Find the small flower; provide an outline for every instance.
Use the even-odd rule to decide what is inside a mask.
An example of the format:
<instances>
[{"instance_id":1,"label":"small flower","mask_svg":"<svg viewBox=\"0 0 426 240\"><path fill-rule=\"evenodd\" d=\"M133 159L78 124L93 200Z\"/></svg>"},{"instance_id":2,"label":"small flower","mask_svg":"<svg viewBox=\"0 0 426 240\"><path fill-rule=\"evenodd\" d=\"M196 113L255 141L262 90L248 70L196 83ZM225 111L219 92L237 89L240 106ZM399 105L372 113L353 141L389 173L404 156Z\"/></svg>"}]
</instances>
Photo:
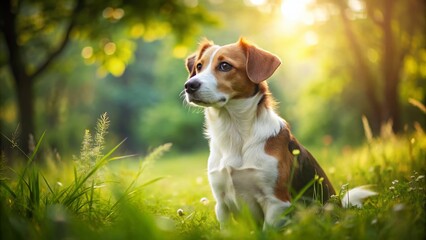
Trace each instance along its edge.
<instances>
[{"instance_id":1,"label":"small flower","mask_svg":"<svg viewBox=\"0 0 426 240\"><path fill-rule=\"evenodd\" d=\"M393 186L394 185L400 182L397 180L393 180L395 181L392 181Z\"/></svg>"},{"instance_id":2,"label":"small flower","mask_svg":"<svg viewBox=\"0 0 426 240\"><path fill-rule=\"evenodd\" d=\"M423 175L421 175L417 177L415 181L417 182L425 178L425 176Z\"/></svg>"},{"instance_id":3,"label":"small flower","mask_svg":"<svg viewBox=\"0 0 426 240\"><path fill-rule=\"evenodd\" d=\"M341 200L340 199L338 195L331 195L330 198L331 199L335 201L337 200Z\"/></svg>"},{"instance_id":4,"label":"small flower","mask_svg":"<svg viewBox=\"0 0 426 240\"><path fill-rule=\"evenodd\" d=\"M57 184L58 186L62 187L64 185L62 183L58 181Z\"/></svg>"},{"instance_id":5,"label":"small flower","mask_svg":"<svg viewBox=\"0 0 426 240\"><path fill-rule=\"evenodd\" d=\"M392 191L396 189L394 188L396 187L393 186L389 187L389 190L393 190Z\"/></svg>"},{"instance_id":6,"label":"small flower","mask_svg":"<svg viewBox=\"0 0 426 240\"><path fill-rule=\"evenodd\" d=\"M324 206L324 210L328 212L332 212L334 209L334 205L332 204L327 204Z\"/></svg>"},{"instance_id":7,"label":"small flower","mask_svg":"<svg viewBox=\"0 0 426 240\"><path fill-rule=\"evenodd\" d=\"M294 149L292 152L292 153L294 156L298 156L300 154L300 150L298 149Z\"/></svg>"},{"instance_id":8,"label":"small flower","mask_svg":"<svg viewBox=\"0 0 426 240\"><path fill-rule=\"evenodd\" d=\"M206 198L204 197L200 199L200 202L205 205L207 205L209 202L210 201Z\"/></svg>"},{"instance_id":9,"label":"small flower","mask_svg":"<svg viewBox=\"0 0 426 240\"><path fill-rule=\"evenodd\" d=\"M203 178L201 177L197 177L196 179L196 183L199 185L203 184Z\"/></svg>"},{"instance_id":10,"label":"small flower","mask_svg":"<svg viewBox=\"0 0 426 240\"><path fill-rule=\"evenodd\" d=\"M183 216L184 214L184 213L183 209L179 209L178 208L177 213L179 216Z\"/></svg>"},{"instance_id":11,"label":"small flower","mask_svg":"<svg viewBox=\"0 0 426 240\"><path fill-rule=\"evenodd\" d=\"M346 190L348 188L349 184L348 183L346 184L341 185L341 190Z\"/></svg>"},{"instance_id":12,"label":"small flower","mask_svg":"<svg viewBox=\"0 0 426 240\"><path fill-rule=\"evenodd\" d=\"M393 211L395 212L399 212L405 209L405 205L400 203L393 206Z\"/></svg>"}]
</instances>

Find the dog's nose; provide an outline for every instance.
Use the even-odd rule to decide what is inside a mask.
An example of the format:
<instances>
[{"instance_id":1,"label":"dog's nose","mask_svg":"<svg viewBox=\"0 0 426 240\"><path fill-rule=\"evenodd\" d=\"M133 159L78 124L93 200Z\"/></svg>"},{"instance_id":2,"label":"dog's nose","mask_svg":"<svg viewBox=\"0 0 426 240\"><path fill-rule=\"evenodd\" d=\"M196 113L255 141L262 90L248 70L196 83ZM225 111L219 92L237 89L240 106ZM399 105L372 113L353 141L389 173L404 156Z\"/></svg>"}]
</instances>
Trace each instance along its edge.
<instances>
[{"instance_id":1,"label":"dog's nose","mask_svg":"<svg viewBox=\"0 0 426 240\"><path fill-rule=\"evenodd\" d=\"M201 81L200 83L197 79L193 79L188 81L187 81L184 86L185 87L185 91L188 93L193 93L197 91L200 87L201 85Z\"/></svg>"}]
</instances>

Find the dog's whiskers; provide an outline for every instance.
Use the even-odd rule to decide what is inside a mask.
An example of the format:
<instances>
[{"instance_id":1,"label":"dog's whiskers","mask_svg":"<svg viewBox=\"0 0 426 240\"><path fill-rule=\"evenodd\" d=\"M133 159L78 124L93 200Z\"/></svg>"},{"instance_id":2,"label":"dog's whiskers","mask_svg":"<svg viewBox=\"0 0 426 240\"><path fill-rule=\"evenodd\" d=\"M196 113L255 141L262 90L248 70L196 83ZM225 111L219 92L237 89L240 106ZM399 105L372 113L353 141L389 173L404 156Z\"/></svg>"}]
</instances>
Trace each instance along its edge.
<instances>
[{"instance_id":1,"label":"dog's whiskers","mask_svg":"<svg viewBox=\"0 0 426 240\"><path fill-rule=\"evenodd\" d=\"M182 98L182 105L185 107L189 110L190 110L195 113L199 113L203 112L203 108L201 107L199 107L189 103L186 99L185 90L183 90L179 93L179 97Z\"/></svg>"}]
</instances>

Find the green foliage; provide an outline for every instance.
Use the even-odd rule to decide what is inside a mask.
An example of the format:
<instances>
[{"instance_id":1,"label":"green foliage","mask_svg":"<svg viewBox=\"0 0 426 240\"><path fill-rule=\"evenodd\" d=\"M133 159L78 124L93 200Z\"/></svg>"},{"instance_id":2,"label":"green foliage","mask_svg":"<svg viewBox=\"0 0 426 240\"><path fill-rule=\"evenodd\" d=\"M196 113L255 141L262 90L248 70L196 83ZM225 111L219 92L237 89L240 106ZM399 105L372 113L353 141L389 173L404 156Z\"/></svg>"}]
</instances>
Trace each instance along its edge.
<instances>
[{"instance_id":1,"label":"green foliage","mask_svg":"<svg viewBox=\"0 0 426 240\"><path fill-rule=\"evenodd\" d=\"M422 129L418 129L415 133L398 136L391 134L389 127L382 137L373 139L367 144L358 149L350 151L328 153L326 159L320 153L318 157L337 190L341 187L341 191L361 185L369 184L379 195L366 201L362 209L353 208L344 209L333 204L328 204L324 206L317 204L307 206L302 202L293 206L288 216L286 225L282 231L271 231L263 232L254 226L249 214L244 214L232 226L229 231L219 231L214 214L214 205L211 201L204 205L199 199L212 199L206 179L199 177L205 167L206 156L195 155L191 157L183 156L173 156L157 163L157 168L153 174L171 174L170 178L159 182L159 186L152 186L146 189L154 195L148 200L157 214L166 214L176 219L185 233L184 238L190 238L194 234L199 237L233 239L257 239L261 238L274 239L339 239L349 238L358 239L399 239L405 236L415 239L423 239L425 232L424 227L426 214L424 207L426 200L426 193L424 188L426 169L424 165L426 154L426 136ZM199 224L200 219L204 219L204 224ZM171 191L164 191L167 187ZM196 192L190 191L197 188Z\"/></svg>"},{"instance_id":2,"label":"green foliage","mask_svg":"<svg viewBox=\"0 0 426 240\"><path fill-rule=\"evenodd\" d=\"M82 49L81 54L87 63L100 63L101 70L109 72L115 76L120 76L132 58L135 45L132 40L141 38L150 41L161 39L169 34L174 33L179 43L187 41L199 30L199 24L213 24L218 21L213 17L200 5L191 7L174 0L139 1L131 0L117 2L113 0L103 1L97 0L88 2L79 0L67 0L59 3L49 0L47 1L22 1L18 4L12 3L11 10L17 15L16 24L17 43L20 47L29 71L35 71L64 41L70 39L88 43L88 48ZM2 55L3 64L7 59Z\"/></svg>"},{"instance_id":3,"label":"green foliage","mask_svg":"<svg viewBox=\"0 0 426 240\"><path fill-rule=\"evenodd\" d=\"M369 184L380 194L365 201L362 209L354 208L344 209L334 204L334 200L324 206L319 203L307 205L295 197L292 207L285 216L286 223L283 229L262 231L246 210L233 222L228 230L220 231L214 213L214 203L207 180L205 169L207 154L203 153L188 155L174 154L155 162L171 145L165 145L156 149L142 161L137 162L132 159L116 161L109 165L110 170L104 168L108 162L124 158L111 155L120 144L107 153L99 155L87 171L65 165L60 167L61 171L37 167L33 161L41 144L42 138L36 145L34 154L29 157L28 164L16 170L16 177L9 178L2 164L0 188L0 233L2 238L13 239L46 239L56 238L101 239L134 238L167 239L198 239L202 238L217 239L311 239L399 239L406 236L412 239L424 239L426 213L423 207L426 203L425 180L426 135L419 126L414 133L400 136L394 135L387 125L381 138L372 138L362 147L352 151L328 153L326 161L318 157L337 190L341 186L342 190L364 184ZM95 134L104 135L108 121L105 114L98 121ZM98 146L92 143L87 146L87 135L79 156L86 156L83 152L92 150ZM101 169L106 169L103 175L96 175Z\"/></svg>"},{"instance_id":4,"label":"green foliage","mask_svg":"<svg viewBox=\"0 0 426 240\"><path fill-rule=\"evenodd\" d=\"M6 92L7 101L1 101L0 125L2 129L13 129L19 121L22 133L21 144L24 151L30 151L26 148L30 134L37 137L39 126L45 124L44 117L49 121L47 125L58 125L72 118L85 119L81 116L64 116L71 112L72 106L79 106L76 115L92 107L93 80L105 78L109 74L115 77L122 77L126 68L133 60L138 41L150 42L166 38L170 38L181 45L188 43L199 30L201 24L214 24L217 20L201 5L192 5L187 2L171 0L141 1L127 0L118 2L114 0L100 1L66 0L61 2L53 1L17 1L8 0L1 2L0 27L1 34L0 43L0 70L2 86L9 88L1 91ZM56 141L49 139L52 149L65 148L68 142L62 140ZM76 128L60 126L61 131L73 131L82 126L72 126ZM89 102L89 106L79 105L81 95L85 103ZM68 86L80 81L83 83L75 88ZM86 94L80 94L76 97L75 91L83 90ZM43 82L42 86L35 86L37 82ZM35 121L34 114L39 114ZM9 93L14 91L15 97ZM57 136L50 137L57 140ZM46 106L40 107L44 102Z\"/></svg>"},{"instance_id":5,"label":"green foliage","mask_svg":"<svg viewBox=\"0 0 426 240\"><path fill-rule=\"evenodd\" d=\"M55 238L67 234L59 229L75 222L71 219L78 216L80 220L90 221L92 227L105 225L118 217L117 210L123 203L131 200L132 196L146 186L157 181L161 178L155 178L140 184L139 179L146 167L153 162L165 152L169 150L170 145L165 145L156 149L142 161L133 179L126 178L132 182L126 186L119 183L114 192L104 190L107 181L105 168L107 164L115 160L126 158L130 156L113 157L112 155L124 141L120 143L104 154L103 150L105 142L105 136L108 130L109 122L108 116L104 113L99 118L93 140L88 130L86 131L79 159L76 159L72 170L69 166L54 166L42 168L37 165L34 160L42 143L44 134L37 143L31 156L24 156L28 159L26 165L16 171L12 169L16 177L9 179L3 164L1 165L0 186L1 211L2 223L0 227L2 231L2 237L10 237L10 239L20 238L23 236L31 238ZM60 173L52 168L62 168ZM37 225L31 226L31 222L38 222ZM43 227L42 231L38 228L39 223ZM27 229L21 235L20 230ZM80 224L78 220L74 223ZM98 174L103 170L103 174ZM140 215L139 219L144 218Z\"/></svg>"},{"instance_id":6,"label":"green foliage","mask_svg":"<svg viewBox=\"0 0 426 240\"><path fill-rule=\"evenodd\" d=\"M281 1L265 1L259 5L252 1L174 1L169 0L147 1L97 1L85 2L74 18L72 12L78 0L69 0L57 5L55 1L22 1L17 13L21 47L29 66L22 65L31 73L57 48L68 25L74 19L75 24L66 47L42 74L38 75L35 90L36 130L34 136L39 137L45 128L50 130L44 139L52 152L60 152L66 159L81 141L80 129L84 129L95 120L92 116L109 111L112 122L110 133L113 139L128 139L119 150L125 152L143 152L146 148L173 141L176 150L205 149L206 141L202 140L201 123L202 117L198 110L187 110L179 96L187 76L184 66L184 58L197 49L197 41L205 36L220 44L227 44L237 40L241 36L278 55L282 60L283 64L270 81L271 88L280 105L280 113L292 126L296 137L310 147L324 147L328 142L338 146L361 144L363 139L362 132L361 115L367 115L373 129L380 128L373 119L374 112L366 94L366 89L373 89L380 103L384 102L384 82L382 74L384 57L381 31L374 19L379 18L383 10L383 1L374 1L366 6L363 1L353 1L375 11L367 12L367 8L356 14L346 5L351 27L360 47L362 58L371 73L371 81L364 81L354 56L354 49L350 46L338 8L341 1L321 0L304 7L316 17L323 18L308 24L288 22L280 10ZM401 111L402 126L418 122L424 128L425 119L420 111L409 104L408 99L414 99L424 104L425 88L425 56L423 27L425 14L418 14L424 5L417 1L394 2L393 29L396 49L406 48L404 58L393 57L389 59L402 59L397 92ZM10 135L17 127L19 122L17 99L14 93L15 85L8 64L6 43L0 46L0 66L1 96L0 126L4 134ZM407 21L404 11L418 5L409 17L416 21ZM374 83L373 87L365 87L368 82ZM304 1L285 1L298 3L302 5ZM172 113L173 119L167 116L167 112ZM181 137L190 134L191 138Z\"/></svg>"},{"instance_id":7,"label":"green foliage","mask_svg":"<svg viewBox=\"0 0 426 240\"><path fill-rule=\"evenodd\" d=\"M194 110L174 104L165 104L158 106L154 109L149 110L145 113L145 117L140 128L140 134L153 145L158 145L167 142L172 142L181 150L193 150L201 147L202 146L207 146L207 142L203 137L203 115L199 113L198 117L193 116L189 117ZM188 139L189 136L192 139Z\"/></svg>"}]
</instances>

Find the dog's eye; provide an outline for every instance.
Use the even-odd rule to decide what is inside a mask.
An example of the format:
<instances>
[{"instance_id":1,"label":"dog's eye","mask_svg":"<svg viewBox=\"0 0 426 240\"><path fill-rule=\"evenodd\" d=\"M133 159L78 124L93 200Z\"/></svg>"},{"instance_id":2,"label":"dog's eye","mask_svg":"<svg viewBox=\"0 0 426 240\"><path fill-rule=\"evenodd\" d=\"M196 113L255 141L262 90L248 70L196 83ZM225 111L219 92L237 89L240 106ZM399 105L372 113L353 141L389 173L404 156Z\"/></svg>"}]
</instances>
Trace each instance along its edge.
<instances>
[{"instance_id":1,"label":"dog's eye","mask_svg":"<svg viewBox=\"0 0 426 240\"><path fill-rule=\"evenodd\" d=\"M231 70L232 69L232 65L228 64L230 63L225 62L221 62L218 67L219 70L223 72L227 72Z\"/></svg>"},{"instance_id":2,"label":"dog's eye","mask_svg":"<svg viewBox=\"0 0 426 240\"><path fill-rule=\"evenodd\" d=\"M202 66L201 62L200 64L199 62L196 66L196 68L199 72L201 70Z\"/></svg>"}]
</instances>

